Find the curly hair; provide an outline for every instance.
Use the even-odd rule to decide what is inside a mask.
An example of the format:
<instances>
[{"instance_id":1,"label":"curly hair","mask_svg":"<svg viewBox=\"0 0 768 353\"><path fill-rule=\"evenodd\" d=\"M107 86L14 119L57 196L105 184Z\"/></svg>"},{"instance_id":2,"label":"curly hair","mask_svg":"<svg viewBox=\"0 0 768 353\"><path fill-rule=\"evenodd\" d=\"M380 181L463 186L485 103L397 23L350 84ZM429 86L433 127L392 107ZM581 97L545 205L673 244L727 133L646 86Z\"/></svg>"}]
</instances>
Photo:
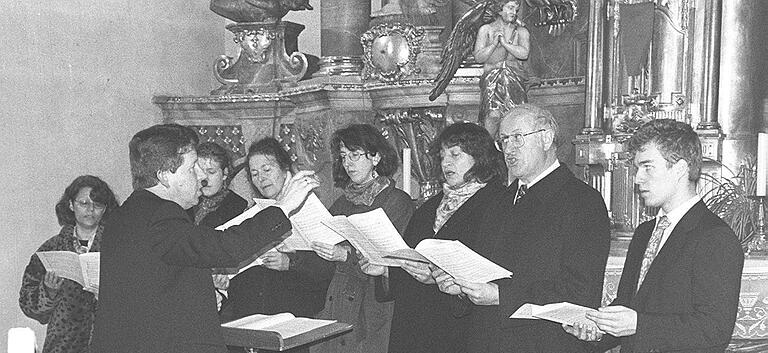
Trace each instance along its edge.
<instances>
[{"instance_id":1,"label":"curly hair","mask_svg":"<svg viewBox=\"0 0 768 353\"><path fill-rule=\"evenodd\" d=\"M495 0L497 1L493 1L490 5L490 11L495 15L497 15L502 9L504 5L509 2L513 2L518 4L518 8L522 6L522 0Z\"/></svg>"},{"instance_id":2,"label":"curly hair","mask_svg":"<svg viewBox=\"0 0 768 353\"><path fill-rule=\"evenodd\" d=\"M697 182L700 176L702 161L702 154L701 143L699 137L689 124L670 119L657 119L646 123L640 127L628 141L628 150L632 159L637 152L643 150L648 144L654 144L667 163L668 168L681 159L686 161L689 167L688 176L688 181Z\"/></svg>"},{"instance_id":3,"label":"curly hair","mask_svg":"<svg viewBox=\"0 0 768 353\"><path fill-rule=\"evenodd\" d=\"M285 172L294 171L294 166L290 155L275 138L270 137L266 137L251 144L246 157L246 168L251 159L255 155L259 155L268 156L274 158L281 170ZM263 196L254 185L252 173L247 172L247 178L252 190L258 197L262 198Z\"/></svg>"},{"instance_id":4,"label":"curly hair","mask_svg":"<svg viewBox=\"0 0 768 353\"><path fill-rule=\"evenodd\" d=\"M134 190L148 188L159 184L157 173L163 171L175 172L183 162L183 155L195 149L199 141L197 135L192 129L176 124L164 124L150 127L135 134L129 143L129 157Z\"/></svg>"},{"instance_id":5,"label":"curly hair","mask_svg":"<svg viewBox=\"0 0 768 353\"><path fill-rule=\"evenodd\" d=\"M55 211L59 225L75 225L76 221L74 211L69 207L72 203L81 189L87 187L91 188L89 196L94 203L105 205L105 210L102 216L101 221L107 218L111 212L119 206L118 202L113 192L107 183L95 176L89 175L83 175L76 178L65 190L62 196L55 206Z\"/></svg>"},{"instance_id":6,"label":"curly hair","mask_svg":"<svg viewBox=\"0 0 768 353\"><path fill-rule=\"evenodd\" d=\"M429 154L434 162L435 172L442 180L441 163L442 159L440 153L442 148L460 147L462 151L472 156L475 162L473 166L464 175L464 181L476 180L481 183L485 183L494 179L502 180L506 175L506 169L503 154L495 148L494 141L486 129L473 123L461 122L447 126L441 131L430 147Z\"/></svg>"},{"instance_id":7,"label":"curly hair","mask_svg":"<svg viewBox=\"0 0 768 353\"><path fill-rule=\"evenodd\" d=\"M335 187L346 187L351 181L343 166L343 161L340 156L340 148L342 144L351 151L360 150L368 154L380 154L381 160L375 167L376 172L380 175L390 177L395 173L399 165L399 158L397 152L378 130L374 126L367 124L353 124L345 128L335 131L331 140L331 152L334 158L332 171L334 180Z\"/></svg>"}]
</instances>

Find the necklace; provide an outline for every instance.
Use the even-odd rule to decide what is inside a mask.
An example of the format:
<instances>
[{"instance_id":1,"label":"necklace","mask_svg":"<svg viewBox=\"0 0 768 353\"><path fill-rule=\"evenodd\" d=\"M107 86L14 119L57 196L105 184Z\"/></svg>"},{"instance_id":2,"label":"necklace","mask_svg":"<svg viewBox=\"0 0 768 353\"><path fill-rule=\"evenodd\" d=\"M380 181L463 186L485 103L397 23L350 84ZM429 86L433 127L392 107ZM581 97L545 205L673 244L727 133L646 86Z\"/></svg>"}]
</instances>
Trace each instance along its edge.
<instances>
[{"instance_id":1,"label":"necklace","mask_svg":"<svg viewBox=\"0 0 768 353\"><path fill-rule=\"evenodd\" d=\"M89 250L96 232L95 231L90 235L89 240L88 240L86 245L84 245L80 242L80 238L78 234L78 229L76 225L74 228L74 237L73 242L74 248L76 253L81 254L87 253Z\"/></svg>"}]
</instances>

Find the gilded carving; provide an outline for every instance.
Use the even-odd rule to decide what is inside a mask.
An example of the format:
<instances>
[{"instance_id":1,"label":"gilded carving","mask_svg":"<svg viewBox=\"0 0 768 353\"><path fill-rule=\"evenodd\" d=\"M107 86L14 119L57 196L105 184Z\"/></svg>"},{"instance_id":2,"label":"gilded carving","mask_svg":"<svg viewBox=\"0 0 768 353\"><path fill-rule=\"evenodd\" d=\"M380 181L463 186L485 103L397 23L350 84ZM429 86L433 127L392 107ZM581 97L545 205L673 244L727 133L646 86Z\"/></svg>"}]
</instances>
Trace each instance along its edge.
<instances>
[{"instance_id":1,"label":"gilded carving","mask_svg":"<svg viewBox=\"0 0 768 353\"><path fill-rule=\"evenodd\" d=\"M362 73L363 79L376 79L386 82L392 82L399 81L404 77L421 72L416 65L417 57L421 50L421 44L424 37L424 30L408 24L388 24L384 23L373 27L362 35L360 40L363 47L363 59L364 67Z\"/></svg>"}]
</instances>

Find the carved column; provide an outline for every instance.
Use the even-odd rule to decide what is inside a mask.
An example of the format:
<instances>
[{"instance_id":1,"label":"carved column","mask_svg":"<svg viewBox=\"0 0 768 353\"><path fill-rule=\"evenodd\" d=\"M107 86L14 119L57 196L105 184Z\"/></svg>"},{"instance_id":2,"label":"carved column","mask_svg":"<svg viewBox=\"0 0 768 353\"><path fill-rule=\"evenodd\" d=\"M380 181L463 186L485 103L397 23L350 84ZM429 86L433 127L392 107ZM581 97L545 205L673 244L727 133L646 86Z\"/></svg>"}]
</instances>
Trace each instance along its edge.
<instances>
[{"instance_id":1,"label":"carved column","mask_svg":"<svg viewBox=\"0 0 768 353\"><path fill-rule=\"evenodd\" d=\"M747 153L754 154L757 134L761 127L763 104L767 84L764 79L766 71L764 59L766 45L763 30L767 22L768 10L763 2L747 0L722 0L722 12L719 89L718 107L717 116L726 138L723 144L723 164L736 171Z\"/></svg>"},{"instance_id":2,"label":"carved column","mask_svg":"<svg viewBox=\"0 0 768 353\"><path fill-rule=\"evenodd\" d=\"M362 54L362 48L360 42L360 36L368 29L371 10L371 0L322 0L321 5L321 55L320 72L314 76L358 74L362 65L360 58Z\"/></svg>"},{"instance_id":3,"label":"carved column","mask_svg":"<svg viewBox=\"0 0 768 353\"><path fill-rule=\"evenodd\" d=\"M590 4L589 14L588 45L588 55L587 59L588 65L586 80L585 125L581 133L588 135L603 133L602 124L602 109L603 101L602 97L603 75L603 36L606 16L604 2L603 0L593 0Z\"/></svg>"}]
</instances>

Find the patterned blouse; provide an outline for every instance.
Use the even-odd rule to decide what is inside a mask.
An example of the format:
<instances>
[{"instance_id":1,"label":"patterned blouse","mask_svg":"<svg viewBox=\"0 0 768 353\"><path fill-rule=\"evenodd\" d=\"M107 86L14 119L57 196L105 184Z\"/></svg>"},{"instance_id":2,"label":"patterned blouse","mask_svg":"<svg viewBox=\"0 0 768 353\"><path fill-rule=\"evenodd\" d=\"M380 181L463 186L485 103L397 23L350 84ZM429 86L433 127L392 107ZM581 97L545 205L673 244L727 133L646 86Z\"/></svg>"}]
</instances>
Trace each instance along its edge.
<instances>
[{"instance_id":1,"label":"patterned blouse","mask_svg":"<svg viewBox=\"0 0 768 353\"><path fill-rule=\"evenodd\" d=\"M73 353L87 352L92 330L97 304L94 294L83 290L82 286L71 280L65 279L57 292L50 296L43 283L46 271L37 255L33 254L24 272L19 300L19 305L26 316L48 325L42 353L57 352ZM73 233L74 227L66 224L61 230L59 234L48 239L37 251L75 251L77 240ZM92 244L90 252L98 252L100 248L101 237L103 227L99 227Z\"/></svg>"}]
</instances>

